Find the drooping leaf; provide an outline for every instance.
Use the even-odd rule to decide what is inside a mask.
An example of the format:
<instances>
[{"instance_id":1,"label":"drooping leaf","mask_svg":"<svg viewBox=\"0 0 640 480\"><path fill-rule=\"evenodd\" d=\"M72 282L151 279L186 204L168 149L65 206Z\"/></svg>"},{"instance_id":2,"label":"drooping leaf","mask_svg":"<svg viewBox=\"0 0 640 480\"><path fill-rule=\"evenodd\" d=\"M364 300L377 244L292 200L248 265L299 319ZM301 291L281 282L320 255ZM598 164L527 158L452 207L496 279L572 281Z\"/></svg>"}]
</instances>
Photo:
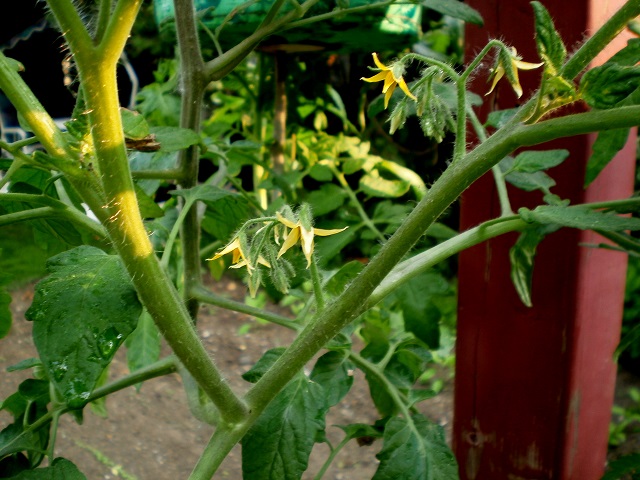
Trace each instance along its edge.
<instances>
[{"instance_id":1,"label":"drooping leaf","mask_svg":"<svg viewBox=\"0 0 640 480\"><path fill-rule=\"evenodd\" d=\"M18 476L10 477L14 480L87 480L85 475L81 473L73 463L61 457L57 457L52 463L51 466L33 470L24 471L17 475Z\"/></svg>"},{"instance_id":2,"label":"drooping leaf","mask_svg":"<svg viewBox=\"0 0 640 480\"><path fill-rule=\"evenodd\" d=\"M143 311L138 320L136 328L128 337L125 341L127 349L127 362L130 372L133 372L149 365L157 361L160 357L161 336L152 318L146 310ZM138 390L141 385L137 385Z\"/></svg>"},{"instance_id":3,"label":"drooping leaf","mask_svg":"<svg viewBox=\"0 0 640 480\"><path fill-rule=\"evenodd\" d=\"M560 71L566 59L567 53L566 48L560 36L556 30L552 19L546 8L540 2L534 1L530 3L534 9L535 27L536 34L535 36L537 49L541 59L545 62L545 69L548 69L551 75L557 75Z\"/></svg>"},{"instance_id":4,"label":"drooping leaf","mask_svg":"<svg viewBox=\"0 0 640 480\"><path fill-rule=\"evenodd\" d=\"M439 345L439 322L442 315L440 311L433 301L433 297L439 295L446 295L449 289L447 280L436 272L426 272L407 282L395 290L395 295L399 302L404 319L405 328L430 347L436 349Z\"/></svg>"},{"instance_id":5,"label":"drooping leaf","mask_svg":"<svg viewBox=\"0 0 640 480\"><path fill-rule=\"evenodd\" d=\"M200 143L200 137L198 133L190 129L178 127L162 126L164 127L154 127L150 129L152 134L154 134L157 142L161 145L160 151L167 152L172 152L181 150Z\"/></svg>"},{"instance_id":6,"label":"drooping leaf","mask_svg":"<svg viewBox=\"0 0 640 480\"><path fill-rule=\"evenodd\" d=\"M511 264L511 276L512 282L523 304L528 307L532 307L532 300L531 295L534 261L538 245L551 230L548 226L534 226L523 231L516 242L511 248L509 252L509 256Z\"/></svg>"},{"instance_id":7,"label":"drooping leaf","mask_svg":"<svg viewBox=\"0 0 640 480\"><path fill-rule=\"evenodd\" d=\"M306 376L300 374L295 378L276 396L242 440L242 460L243 478L250 478L254 480L299 480L307 468L309 456L316 440L323 434L325 426L324 418L327 408L325 397L326 393L322 386L309 380Z\"/></svg>"},{"instance_id":8,"label":"drooping leaf","mask_svg":"<svg viewBox=\"0 0 640 480\"><path fill-rule=\"evenodd\" d=\"M442 427L432 423L423 416L419 414L413 416L409 419L398 417L392 418L385 427L383 449L377 456L380 464L372 480L396 480L402 478L416 480L458 480L458 467L454 455L446 444Z\"/></svg>"},{"instance_id":9,"label":"drooping leaf","mask_svg":"<svg viewBox=\"0 0 640 480\"><path fill-rule=\"evenodd\" d=\"M49 377L68 404L74 408L80 408L85 404L101 373L110 362L119 346L135 327L142 308L123 265L118 256L108 255L95 247L81 246L51 258L46 266L51 274L36 285L33 303L25 314L26 318L34 322L33 331L34 341Z\"/></svg>"},{"instance_id":10,"label":"drooping leaf","mask_svg":"<svg viewBox=\"0 0 640 480\"><path fill-rule=\"evenodd\" d=\"M424 372L428 364L432 359L431 352L422 344L414 339L410 339L399 345L385 368L384 373L387 378L395 385L403 391L408 391L412 388L416 381Z\"/></svg>"},{"instance_id":11,"label":"drooping leaf","mask_svg":"<svg viewBox=\"0 0 640 480\"><path fill-rule=\"evenodd\" d=\"M592 147L592 154L589 159L587 164L584 184L585 188L593 182L604 168L606 167L615 156L625 145L630 131L629 129L614 129L612 130L606 130L599 132L595 141Z\"/></svg>"},{"instance_id":12,"label":"drooping leaf","mask_svg":"<svg viewBox=\"0 0 640 480\"><path fill-rule=\"evenodd\" d=\"M409 182L402 180L390 180L382 177L378 171L374 169L361 177L359 185L361 190L366 194L374 197L393 198L399 197L407 193L411 186Z\"/></svg>"},{"instance_id":13,"label":"drooping leaf","mask_svg":"<svg viewBox=\"0 0 640 480\"><path fill-rule=\"evenodd\" d=\"M191 374L182 364L178 362L177 367L186 393L188 406L190 411L195 418L204 423L211 425L216 425L219 419L219 413L215 405L209 396L204 391L196 381Z\"/></svg>"},{"instance_id":14,"label":"drooping leaf","mask_svg":"<svg viewBox=\"0 0 640 480\"><path fill-rule=\"evenodd\" d=\"M529 223L550 224L586 230L620 231L625 230L640 230L640 219L627 217L618 216L613 213L593 210L585 206L566 207L558 206L544 205L531 210L524 208L519 209L518 213L524 221Z\"/></svg>"},{"instance_id":15,"label":"drooping leaf","mask_svg":"<svg viewBox=\"0 0 640 480\"><path fill-rule=\"evenodd\" d=\"M352 371L355 367L348 361L347 357L343 351L331 351L319 357L310 375L310 380L319 384L323 387L326 393L326 398L327 406L330 407L339 403L349 391L353 383L353 376Z\"/></svg>"},{"instance_id":16,"label":"drooping leaf","mask_svg":"<svg viewBox=\"0 0 640 480\"><path fill-rule=\"evenodd\" d=\"M357 423L359 424L339 425L334 425L345 432L345 435L351 439L358 439L360 445L369 444L375 439L383 437L383 433L381 430L370 425ZM363 439L362 443L359 439Z\"/></svg>"},{"instance_id":17,"label":"drooping leaf","mask_svg":"<svg viewBox=\"0 0 640 480\"><path fill-rule=\"evenodd\" d=\"M484 24L482 17L479 12L468 5L457 0L422 0L422 5L426 8L434 10L442 14L446 15L474 24L481 26Z\"/></svg>"},{"instance_id":18,"label":"drooping leaf","mask_svg":"<svg viewBox=\"0 0 640 480\"><path fill-rule=\"evenodd\" d=\"M242 375L242 378L247 381L253 383L257 382L282 354L286 349L283 347L277 347L268 350L258 361L253 367Z\"/></svg>"},{"instance_id":19,"label":"drooping leaf","mask_svg":"<svg viewBox=\"0 0 640 480\"><path fill-rule=\"evenodd\" d=\"M12 315L9 306L11 302L11 295L4 290L5 289L0 289L0 340L4 337L9 333L12 323Z\"/></svg>"},{"instance_id":20,"label":"drooping leaf","mask_svg":"<svg viewBox=\"0 0 640 480\"><path fill-rule=\"evenodd\" d=\"M565 150L548 150L544 151L525 151L518 154L515 158L512 166L511 167L511 171L515 172L532 173L551 168L560 165L569 155L569 151Z\"/></svg>"}]
</instances>

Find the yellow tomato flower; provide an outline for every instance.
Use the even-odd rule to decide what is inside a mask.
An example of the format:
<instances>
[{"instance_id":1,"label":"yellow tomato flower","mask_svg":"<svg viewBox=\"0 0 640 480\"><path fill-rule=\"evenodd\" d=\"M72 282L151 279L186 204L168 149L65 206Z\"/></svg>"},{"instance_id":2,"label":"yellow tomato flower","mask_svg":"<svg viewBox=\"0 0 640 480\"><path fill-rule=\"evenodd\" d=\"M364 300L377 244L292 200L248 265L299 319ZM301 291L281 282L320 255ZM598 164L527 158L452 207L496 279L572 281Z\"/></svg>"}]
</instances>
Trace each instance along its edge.
<instances>
[{"instance_id":1,"label":"yellow tomato flower","mask_svg":"<svg viewBox=\"0 0 640 480\"><path fill-rule=\"evenodd\" d=\"M390 99L396 87L399 86L408 97L414 100L418 100L411 92L402 76L395 74L393 68L388 67L381 63L376 53L373 53L373 58L376 65L381 71L375 75L368 78L362 77L361 80L368 82L373 82L384 81L382 92L385 94L384 101L384 107L387 108Z\"/></svg>"},{"instance_id":2,"label":"yellow tomato flower","mask_svg":"<svg viewBox=\"0 0 640 480\"><path fill-rule=\"evenodd\" d=\"M232 254L232 264L229 268L240 268L246 266L250 275L252 274L253 267L249 263L246 256L243 252L239 237L235 237L230 243L212 257L207 261L212 261L230 253ZM260 255L257 262L270 268L272 266Z\"/></svg>"},{"instance_id":3,"label":"yellow tomato flower","mask_svg":"<svg viewBox=\"0 0 640 480\"><path fill-rule=\"evenodd\" d=\"M541 67L544 63L531 63L522 61L515 48L511 46L510 54L499 54L497 64L493 69L489 78L489 80L493 79L493 82L489 91L484 95L490 95L499 81L507 72L504 65L505 57L508 57L510 64L510 69L513 75L513 79L508 79L512 87L518 98L522 97L523 91L519 81L518 70L530 70Z\"/></svg>"},{"instance_id":4,"label":"yellow tomato flower","mask_svg":"<svg viewBox=\"0 0 640 480\"><path fill-rule=\"evenodd\" d=\"M322 229L314 228L306 229L299 221L295 223L283 217L280 213L275 213L279 222L291 229L285 236L282 246L277 256L278 258L293 246L300 240L301 246L304 254L307 260L307 269L311 264L311 259L314 248L314 236L327 236L339 233L346 230L347 226L341 229Z\"/></svg>"}]
</instances>

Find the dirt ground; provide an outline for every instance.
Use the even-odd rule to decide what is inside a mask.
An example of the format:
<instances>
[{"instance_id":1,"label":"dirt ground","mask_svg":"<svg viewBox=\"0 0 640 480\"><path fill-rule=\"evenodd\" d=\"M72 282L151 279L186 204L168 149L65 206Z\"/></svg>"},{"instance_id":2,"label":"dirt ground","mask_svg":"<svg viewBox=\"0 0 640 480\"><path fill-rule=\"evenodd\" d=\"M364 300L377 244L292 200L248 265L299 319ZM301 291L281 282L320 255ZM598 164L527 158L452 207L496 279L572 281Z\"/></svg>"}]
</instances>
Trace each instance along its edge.
<instances>
[{"instance_id":1,"label":"dirt ground","mask_svg":"<svg viewBox=\"0 0 640 480\"><path fill-rule=\"evenodd\" d=\"M212 433L213 428L194 419L188 408L180 377L175 374L145 382L139 393L132 387L107 397L108 418L101 418L85 409L84 425L79 425L68 415L63 416L59 427L55 453L74 462L90 480L104 479L173 480L186 479ZM207 347L235 390L242 391L250 385L239 377L252 366L267 349L289 344L294 333L275 325L257 323L251 317L204 305L198 327ZM23 359L37 356L31 337L31 322L24 321L24 313L31 303L33 292L32 285L15 291L12 306L14 322L11 333L0 342L0 400L14 392L21 381L29 376L29 372L5 373L5 368ZM363 375L356 372L354 385L346 398L330 411L326 421L328 438L335 446L344 434L333 424L372 423L377 419ZM344 448L323 478L339 480L371 479L377 467L376 454L382 446L379 441L370 446L359 447L354 440ZM443 393L423 403L422 409L427 416L450 430L452 415L452 391L446 386ZM241 480L240 449L238 445L225 461L214 478ZM312 479L322 466L329 453L327 445L316 444L305 479ZM125 349L121 348L113 361L110 374L114 379L127 373ZM245 286L230 280L219 287L220 291L237 299L243 298ZM6 425L12 418L4 412L0 412L0 425ZM251 326L248 333L239 335L237 330L249 322Z\"/></svg>"},{"instance_id":2,"label":"dirt ground","mask_svg":"<svg viewBox=\"0 0 640 480\"><path fill-rule=\"evenodd\" d=\"M179 375L175 374L146 382L138 394L133 386L107 398L108 418L101 418L85 409L85 423L80 426L69 416L62 416L55 453L74 462L90 480L108 479L175 480L186 479L212 432L212 427L197 421L189 412ZM206 345L234 388L239 392L249 386L239 376L251 367L267 349L289 344L293 334L279 326L259 324L248 316L204 306L198 328ZM14 324L11 332L0 344L0 400L14 392L21 381L28 376L28 372L5 373L5 367L36 355L30 333L31 323L24 320L24 313L32 301L33 287L28 286L15 291L12 306ZM340 441L343 432L333 424L370 423L377 419L363 376L356 373L354 385L346 399L330 412L327 419L327 435L334 445ZM370 446L359 447L356 442L350 442L338 456L323 478L338 480L370 480L377 467L376 454L382 446L379 440ZM453 393L451 385L447 385L441 394L421 404L422 413L443 426L450 437ZM213 478L241 480L240 448L236 447ZM305 478L311 480L321 467L329 452L327 445L315 446ZM623 371L619 376L617 399L621 402L628 401L625 391L631 385L640 385L640 379ZM233 280L215 287L219 291L237 299L244 296L244 287ZM111 369L112 379L127 374L125 354L123 347L116 356ZM640 434L630 435L628 442L610 455L640 451ZM251 326L248 333L239 335L237 330L248 322ZM11 419L5 412L0 412L0 427Z\"/></svg>"}]
</instances>

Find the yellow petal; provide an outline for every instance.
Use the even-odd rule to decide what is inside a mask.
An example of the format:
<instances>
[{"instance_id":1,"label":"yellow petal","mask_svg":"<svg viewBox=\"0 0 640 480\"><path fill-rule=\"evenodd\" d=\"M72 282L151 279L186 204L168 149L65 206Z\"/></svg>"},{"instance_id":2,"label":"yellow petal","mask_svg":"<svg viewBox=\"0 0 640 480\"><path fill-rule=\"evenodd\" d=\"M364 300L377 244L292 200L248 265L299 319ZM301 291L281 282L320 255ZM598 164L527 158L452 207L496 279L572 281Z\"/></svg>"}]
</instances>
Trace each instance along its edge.
<instances>
[{"instance_id":1,"label":"yellow petal","mask_svg":"<svg viewBox=\"0 0 640 480\"><path fill-rule=\"evenodd\" d=\"M373 58L375 63L377 67L384 71L386 71L390 70L389 67L385 66L378 58L377 53L372 53Z\"/></svg>"},{"instance_id":2,"label":"yellow petal","mask_svg":"<svg viewBox=\"0 0 640 480\"><path fill-rule=\"evenodd\" d=\"M522 97L523 91L519 81L518 70L514 68L514 72L515 82L511 84L512 87L518 98Z\"/></svg>"},{"instance_id":3,"label":"yellow petal","mask_svg":"<svg viewBox=\"0 0 640 480\"><path fill-rule=\"evenodd\" d=\"M206 260L215 260L228 253L230 253L237 249L240 250L240 243L238 238L236 237L235 239L218 252L211 258Z\"/></svg>"},{"instance_id":4,"label":"yellow petal","mask_svg":"<svg viewBox=\"0 0 640 480\"><path fill-rule=\"evenodd\" d=\"M277 220L281 223L292 229L294 229L298 227L299 226L295 223L287 219L278 212L277 211L276 216Z\"/></svg>"},{"instance_id":5,"label":"yellow petal","mask_svg":"<svg viewBox=\"0 0 640 480\"><path fill-rule=\"evenodd\" d=\"M485 95L489 95L492 92L499 81L504 75L505 72L503 67L500 65L498 65L493 74L493 82L490 89Z\"/></svg>"},{"instance_id":6,"label":"yellow petal","mask_svg":"<svg viewBox=\"0 0 640 480\"><path fill-rule=\"evenodd\" d=\"M376 82L384 80L388 76L387 72L382 71L371 77L366 78L361 76L361 80L372 83L372 82Z\"/></svg>"},{"instance_id":7,"label":"yellow petal","mask_svg":"<svg viewBox=\"0 0 640 480\"><path fill-rule=\"evenodd\" d=\"M286 237L280 250L277 256L278 258L284 254L290 248L297 243L299 236L299 230L301 230L297 227L292 229Z\"/></svg>"},{"instance_id":8,"label":"yellow petal","mask_svg":"<svg viewBox=\"0 0 640 480\"><path fill-rule=\"evenodd\" d=\"M385 93L389 90L388 89L392 87L395 88L395 84L396 82L391 73L387 73L385 77L383 88L382 92Z\"/></svg>"},{"instance_id":9,"label":"yellow petal","mask_svg":"<svg viewBox=\"0 0 640 480\"><path fill-rule=\"evenodd\" d=\"M301 244L303 252L306 258L308 263L307 268L311 265L311 257L313 252L314 242L314 229L308 230L301 228Z\"/></svg>"},{"instance_id":10,"label":"yellow petal","mask_svg":"<svg viewBox=\"0 0 640 480\"><path fill-rule=\"evenodd\" d=\"M347 229L349 227L343 227L345 228L337 229L322 229L314 228L313 231L314 234L320 236L327 236L339 233Z\"/></svg>"},{"instance_id":11,"label":"yellow petal","mask_svg":"<svg viewBox=\"0 0 640 480\"><path fill-rule=\"evenodd\" d=\"M258 261L258 263L263 265L267 267L267 268L271 268L271 266L269 262L265 259L264 258L263 256L259 256Z\"/></svg>"},{"instance_id":12,"label":"yellow petal","mask_svg":"<svg viewBox=\"0 0 640 480\"><path fill-rule=\"evenodd\" d=\"M396 83L394 81L386 91L384 101L384 106L385 110L388 107L389 101L396 87ZM383 92L385 91L383 88Z\"/></svg>"},{"instance_id":13,"label":"yellow petal","mask_svg":"<svg viewBox=\"0 0 640 480\"><path fill-rule=\"evenodd\" d=\"M545 64L543 63L533 63L525 62L520 60L516 60L514 61L514 65L517 69L524 70L532 70L540 67Z\"/></svg>"},{"instance_id":14,"label":"yellow petal","mask_svg":"<svg viewBox=\"0 0 640 480\"><path fill-rule=\"evenodd\" d=\"M417 102L417 98L412 94L403 78L401 77L398 79L396 79L398 84L403 91L407 96Z\"/></svg>"}]
</instances>

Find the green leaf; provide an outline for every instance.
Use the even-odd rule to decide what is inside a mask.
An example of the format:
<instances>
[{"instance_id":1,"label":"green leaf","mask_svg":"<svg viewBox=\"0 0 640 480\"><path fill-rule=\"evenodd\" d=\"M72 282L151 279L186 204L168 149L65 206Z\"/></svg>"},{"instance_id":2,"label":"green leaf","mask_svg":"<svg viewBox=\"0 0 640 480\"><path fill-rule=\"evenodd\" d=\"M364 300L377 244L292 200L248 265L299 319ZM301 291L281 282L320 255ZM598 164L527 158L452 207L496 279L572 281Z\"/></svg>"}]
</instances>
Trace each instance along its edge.
<instances>
[{"instance_id":1,"label":"green leaf","mask_svg":"<svg viewBox=\"0 0 640 480\"><path fill-rule=\"evenodd\" d=\"M191 202L197 201L197 200L205 202L215 202L222 198L236 195L238 195L230 191L211 185L203 184L187 189L170 191L171 195L184 197L186 201Z\"/></svg>"},{"instance_id":2,"label":"green leaf","mask_svg":"<svg viewBox=\"0 0 640 480\"><path fill-rule=\"evenodd\" d=\"M169 152L178 151L200 143L200 138L199 134L192 130L185 128L165 126L163 127L155 127L151 128L151 133L155 135L157 142L159 142L161 146L160 151Z\"/></svg>"},{"instance_id":3,"label":"green leaf","mask_svg":"<svg viewBox=\"0 0 640 480\"><path fill-rule=\"evenodd\" d=\"M422 5L426 8L434 10L442 14L446 15L474 24L481 26L484 24L482 17L479 12L468 5L457 0L422 0Z\"/></svg>"},{"instance_id":4,"label":"green leaf","mask_svg":"<svg viewBox=\"0 0 640 480\"><path fill-rule=\"evenodd\" d=\"M558 150L536 151L525 151L518 154L515 158L512 166L511 167L511 171L515 172L532 173L551 168L560 165L569 155L569 150Z\"/></svg>"},{"instance_id":5,"label":"green leaf","mask_svg":"<svg viewBox=\"0 0 640 480\"><path fill-rule=\"evenodd\" d=\"M57 457L52 463L51 466L34 470L30 470L22 472L16 476L12 477L12 480L87 480L85 475L81 473L73 463L61 457Z\"/></svg>"},{"instance_id":6,"label":"green leaf","mask_svg":"<svg viewBox=\"0 0 640 480\"><path fill-rule=\"evenodd\" d=\"M180 376L182 380L186 395L188 404L190 411L195 418L204 423L211 425L216 425L219 419L219 413L215 405L209 396L204 391L189 372L179 361L177 365Z\"/></svg>"},{"instance_id":7,"label":"green leaf","mask_svg":"<svg viewBox=\"0 0 640 480\"><path fill-rule=\"evenodd\" d=\"M318 217L319 216L324 215L341 207L348 195L342 188L334 184L326 183L321 185L319 189L313 191L306 196L305 201L306 202L311 205L314 216Z\"/></svg>"},{"instance_id":8,"label":"green leaf","mask_svg":"<svg viewBox=\"0 0 640 480\"><path fill-rule=\"evenodd\" d=\"M536 36L535 36L537 48L541 59L545 62L545 69L548 69L553 76L557 75L560 71L566 59L567 53L566 48L560 36L556 30L552 19L546 8L540 2L534 1L531 4L534 11Z\"/></svg>"},{"instance_id":9,"label":"green leaf","mask_svg":"<svg viewBox=\"0 0 640 480\"><path fill-rule=\"evenodd\" d=\"M348 438L353 439L369 439L373 440L377 438L383 438L383 432L371 425L356 423L358 424L340 425L334 425L343 430ZM368 444L372 442L370 442L366 441L362 444ZM359 444L362 442L358 442Z\"/></svg>"},{"instance_id":10,"label":"green leaf","mask_svg":"<svg viewBox=\"0 0 640 480\"><path fill-rule=\"evenodd\" d=\"M30 358L21 361L16 364L10 366L6 368L7 372L19 371L39 366L43 363L37 358Z\"/></svg>"},{"instance_id":11,"label":"green leaf","mask_svg":"<svg viewBox=\"0 0 640 480\"><path fill-rule=\"evenodd\" d=\"M340 269L327 280L324 286L326 293L330 295L339 296L346 287L364 268L364 266L361 262L354 260L341 266Z\"/></svg>"},{"instance_id":12,"label":"green leaf","mask_svg":"<svg viewBox=\"0 0 640 480\"><path fill-rule=\"evenodd\" d=\"M528 307L532 307L531 291L532 287L532 279L534 263L537 247L547 234L554 230L548 226L535 226L524 230L520 235L518 239L509 252L509 256L511 264L511 278L515 288L523 304Z\"/></svg>"},{"instance_id":13,"label":"green leaf","mask_svg":"<svg viewBox=\"0 0 640 480\"><path fill-rule=\"evenodd\" d=\"M608 463L607 471L601 480L619 480L623 478L632 478L626 476L630 474L636 474L640 472L640 453L634 453L619 458Z\"/></svg>"},{"instance_id":14,"label":"green leaf","mask_svg":"<svg viewBox=\"0 0 640 480\"><path fill-rule=\"evenodd\" d=\"M156 218L164 216L164 210L148 195L145 192L141 187L136 184L134 186L139 208L141 216L146 219L152 218Z\"/></svg>"},{"instance_id":15,"label":"green leaf","mask_svg":"<svg viewBox=\"0 0 640 480\"><path fill-rule=\"evenodd\" d=\"M25 314L26 318L34 322L33 329L34 342L49 377L70 407L79 408L85 404L101 373L110 362L119 346L135 327L142 308L126 271L119 258L93 247L81 246L51 258L46 265L51 274L36 285L33 303Z\"/></svg>"},{"instance_id":16,"label":"green leaf","mask_svg":"<svg viewBox=\"0 0 640 480\"><path fill-rule=\"evenodd\" d=\"M353 376L352 372L354 368L353 364L348 361L346 354L342 351L330 351L322 356L318 359L310 376L310 380L319 384L323 387L326 393L325 399L327 403L327 407L331 407L339 403L349 391L353 383Z\"/></svg>"},{"instance_id":17,"label":"green leaf","mask_svg":"<svg viewBox=\"0 0 640 480\"><path fill-rule=\"evenodd\" d=\"M593 182L604 168L606 167L619 151L623 148L627 141L629 135L630 129L615 129L611 130L606 130L599 132L595 141L592 147L592 154L588 161L586 169L584 185L585 188Z\"/></svg>"},{"instance_id":18,"label":"green leaf","mask_svg":"<svg viewBox=\"0 0 640 480\"><path fill-rule=\"evenodd\" d=\"M518 188L527 191L531 191L540 190L546 194L550 193L550 189L557 183L548 175L541 171L530 173L511 171L515 160L513 157L505 157L500 163L499 165L502 171L506 173L505 180Z\"/></svg>"},{"instance_id":19,"label":"green leaf","mask_svg":"<svg viewBox=\"0 0 640 480\"><path fill-rule=\"evenodd\" d=\"M157 361L160 357L161 336L152 318L145 309L140 316L138 320L137 326L125 341L127 349L127 364L130 371L131 372L141 369ZM139 390L140 384L136 386Z\"/></svg>"},{"instance_id":20,"label":"green leaf","mask_svg":"<svg viewBox=\"0 0 640 480\"><path fill-rule=\"evenodd\" d=\"M494 111L488 114L486 125L493 127L497 129L502 128L519 110L519 108L513 108L509 109Z\"/></svg>"},{"instance_id":21,"label":"green leaf","mask_svg":"<svg viewBox=\"0 0 640 480\"><path fill-rule=\"evenodd\" d=\"M9 333L12 323L12 315L9 306L11 302L11 295L4 290L5 289L0 289L0 339L4 337Z\"/></svg>"},{"instance_id":22,"label":"green leaf","mask_svg":"<svg viewBox=\"0 0 640 480\"><path fill-rule=\"evenodd\" d=\"M426 272L407 282L395 290L395 295L398 300L400 308L403 314L405 329L413 334L431 348L438 349L440 331L439 324L442 314L433 301L434 296L448 295L449 289L449 284L443 276L435 272Z\"/></svg>"},{"instance_id":23,"label":"green leaf","mask_svg":"<svg viewBox=\"0 0 640 480\"><path fill-rule=\"evenodd\" d=\"M392 418L385 427L383 448L377 456L380 464L372 480L396 480L401 479L424 480L458 480L458 467L454 455L446 444L443 431L441 427L432 423L423 416L419 414L413 416L409 419L398 417Z\"/></svg>"},{"instance_id":24,"label":"green leaf","mask_svg":"<svg viewBox=\"0 0 640 480\"><path fill-rule=\"evenodd\" d=\"M242 440L242 460L243 478L249 478L253 480L299 480L307 468L308 459L316 439L324 432L325 424L324 417L327 409L325 397L326 393L322 386L309 380L306 376L300 374L295 378L276 396Z\"/></svg>"},{"instance_id":25,"label":"green leaf","mask_svg":"<svg viewBox=\"0 0 640 480\"><path fill-rule=\"evenodd\" d=\"M524 208L519 209L518 213L524 221L531 223L550 224L586 230L620 231L623 230L640 230L640 219L620 216L608 212L596 211L584 206L567 207L557 206L544 206L544 205L532 210Z\"/></svg>"},{"instance_id":26,"label":"green leaf","mask_svg":"<svg viewBox=\"0 0 640 480\"><path fill-rule=\"evenodd\" d=\"M607 63L615 63L621 65L628 66L632 66L637 64L640 58L640 38L632 38L629 39L626 47L619 51L612 57L611 57Z\"/></svg>"},{"instance_id":27,"label":"green leaf","mask_svg":"<svg viewBox=\"0 0 640 480\"><path fill-rule=\"evenodd\" d=\"M255 384L276 361L286 349L283 347L277 347L268 350L258 361L253 367L242 375L242 378L247 381Z\"/></svg>"},{"instance_id":28,"label":"green leaf","mask_svg":"<svg viewBox=\"0 0 640 480\"><path fill-rule=\"evenodd\" d=\"M139 140L147 137L150 133L149 125L147 123L145 119L140 113L123 108L121 108L120 111L123 125L123 129L125 137L135 140Z\"/></svg>"},{"instance_id":29,"label":"green leaf","mask_svg":"<svg viewBox=\"0 0 640 480\"><path fill-rule=\"evenodd\" d=\"M590 107L600 109L609 109L618 106L623 102L628 103L638 103L632 100L640 89L640 66L635 65L629 66L608 62L601 66L593 68L585 73L582 77L580 83L580 89L583 98Z\"/></svg>"},{"instance_id":30,"label":"green leaf","mask_svg":"<svg viewBox=\"0 0 640 480\"><path fill-rule=\"evenodd\" d=\"M203 230L220 240L227 240L236 229L249 217L250 207L248 201L242 196L233 194L230 196L225 196L215 201L207 201L207 208L202 223Z\"/></svg>"},{"instance_id":31,"label":"green leaf","mask_svg":"<svg viewBox=\"0 0 640 480\"><path fill-rule=\"evenodd\" d=\"M373 197L394 198L399 197L408 192L411 186L409 182L401 180L389 180L384 178L380 175L379 171L374 169L361 177L359 185L361 190L366 194Z\"/></svg>"}]
</instances>

